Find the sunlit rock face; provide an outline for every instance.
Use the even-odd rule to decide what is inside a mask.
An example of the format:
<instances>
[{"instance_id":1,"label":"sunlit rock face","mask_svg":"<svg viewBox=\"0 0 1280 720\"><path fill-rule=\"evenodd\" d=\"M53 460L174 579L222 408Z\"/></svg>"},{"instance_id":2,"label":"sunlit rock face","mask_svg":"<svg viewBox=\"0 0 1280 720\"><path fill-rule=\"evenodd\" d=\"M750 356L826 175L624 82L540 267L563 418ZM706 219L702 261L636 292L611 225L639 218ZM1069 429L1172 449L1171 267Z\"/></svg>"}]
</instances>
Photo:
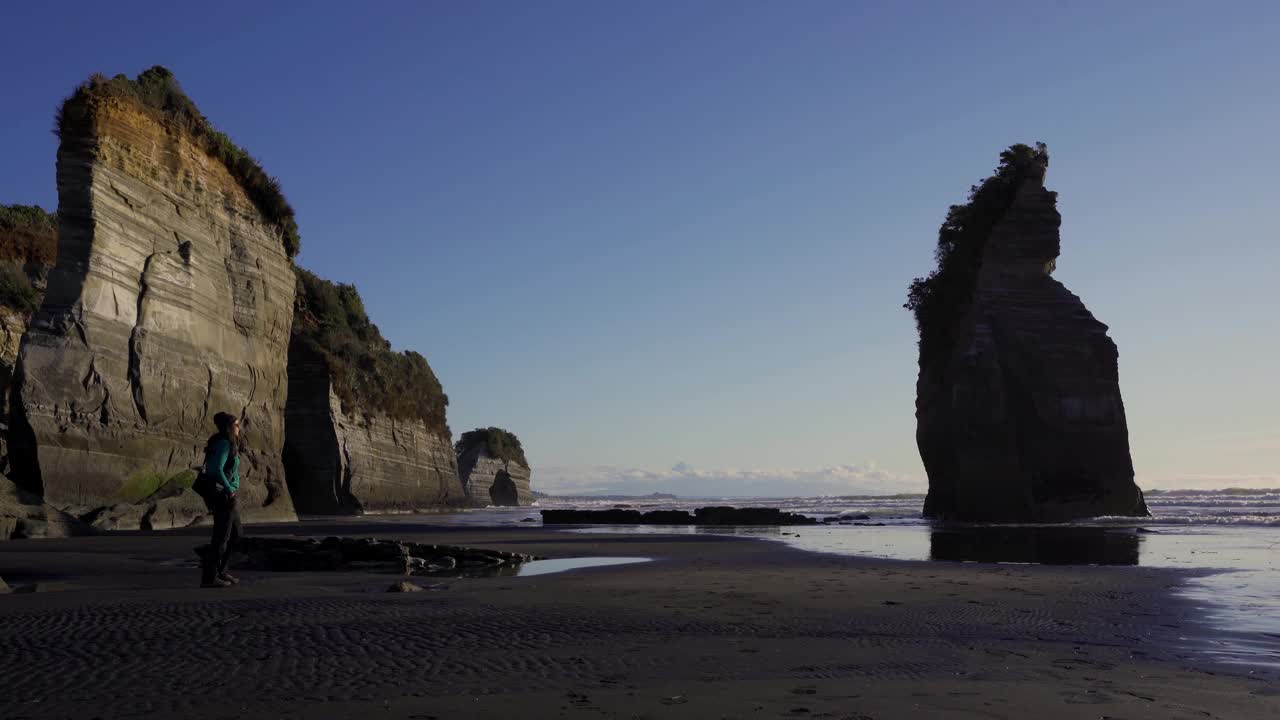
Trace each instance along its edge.
<instances>
[{"instance_id":1,"label":"sunlit rock face","mask_svg":"<svg viewBox=\"0 0 1280 720\"><path fill-rule=\"evenodd\" d=\"M952 347L930 358L922 357L917 390L917 442L930 482L924 513L935 518L997 522L1060 521L1100 515L1147 516L1143 493L1135 485L1124 407L1118 381L1118 351L1105 326L1088 311L1079 298L1051 276L1061 249L1056 194L1045 189L1043 166L1022 182L1012 203L994 226L985 244L971 303L951 326Z\"/></svg>"},{"instance_id":2,"label":"sunlit rock face","mask_svg":"<svg viewBox=\"0 0 1280 720\"><path fill-rule=\"evenodd\" d=\"M223 410L241 416L243 438L241 507L247 519L287 519L295 517L281 462L287 382L285 367L296 281L278 228L264 218L222 162L209 156L180 128L169 126L126 99L104 99L73 133L64 128L57 160L59 233L58 262L49 277L46 299L22 342L12 395L15 419L11 442L17 481L55 506L100 507L119 502L140 486L171 479L200 464L214 414Z\"/></svg>"}]
</instances>

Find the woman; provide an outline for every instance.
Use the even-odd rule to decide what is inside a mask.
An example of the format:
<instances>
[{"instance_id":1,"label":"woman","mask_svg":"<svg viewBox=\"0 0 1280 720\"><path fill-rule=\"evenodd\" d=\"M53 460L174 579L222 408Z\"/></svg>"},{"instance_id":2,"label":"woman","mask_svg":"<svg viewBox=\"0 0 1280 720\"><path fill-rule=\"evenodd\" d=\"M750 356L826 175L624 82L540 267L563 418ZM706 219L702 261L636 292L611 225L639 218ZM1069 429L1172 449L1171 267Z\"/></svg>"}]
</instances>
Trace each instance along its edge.
<instances>
[{"instance_id":1,"label":"woman","mask_svg":"<svg viewBox=\"0 0 1280 720\"><path fill-rule=\"evenodd\" d=\"M237 497L240 481L239 472L238 441L240 430L240 419L225 412L218 412L213 419L219 432L210 437L205 449L205 463L203 472L213 485L212 491L207 499L214 518L211 542L202 562L202 588L217 588L229 586L239 581L226 572L231 547L241 534L241 525L237 503Z\"/></svg>"}]
</instances>

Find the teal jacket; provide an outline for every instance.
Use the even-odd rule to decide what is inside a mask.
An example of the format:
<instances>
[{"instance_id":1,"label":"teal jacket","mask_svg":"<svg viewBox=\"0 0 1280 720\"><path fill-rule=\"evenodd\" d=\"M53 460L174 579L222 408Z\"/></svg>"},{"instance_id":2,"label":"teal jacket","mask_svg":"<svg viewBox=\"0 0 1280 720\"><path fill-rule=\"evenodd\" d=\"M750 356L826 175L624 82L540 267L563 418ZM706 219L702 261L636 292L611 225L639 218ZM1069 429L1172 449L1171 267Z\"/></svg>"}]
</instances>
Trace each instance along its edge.
<instances>
[{"instance_id":1,"label":"teal jacket","mask_svg":"<svg viewBox=\"0 0 1280 720\"><path fill-rule=\"evenodd\" d=\"M229 439L221 437L215 440L206 460L204 472L229 493L237 492L240 484L239 469L240 460L238 453L228 471L226 467L231 447Z\"/></svg>"}]
</instances>

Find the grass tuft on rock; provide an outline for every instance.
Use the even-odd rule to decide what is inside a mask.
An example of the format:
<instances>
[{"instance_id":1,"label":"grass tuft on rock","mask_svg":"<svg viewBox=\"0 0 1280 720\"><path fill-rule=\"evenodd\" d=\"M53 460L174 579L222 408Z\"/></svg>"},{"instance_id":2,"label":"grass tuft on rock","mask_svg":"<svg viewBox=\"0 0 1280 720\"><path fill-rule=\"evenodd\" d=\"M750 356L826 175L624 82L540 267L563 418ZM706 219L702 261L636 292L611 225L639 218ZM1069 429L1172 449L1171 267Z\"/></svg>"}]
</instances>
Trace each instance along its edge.
<instances>
[{"instance_id":1,"label":"grass tuft on rock","mask_svg":"<svg viewBox=\"0 0 1280 720\"><path fill-rule=\"evenodd\" d=\"M34 205L0 205L0 306L28 315L37 311L41 301L41 294L33 284L33 279L41 279L56 260L57 242L57 216Z\"/></svg>"},{"instance_id":2,"label":"grass tuft on rock","mask_svg":"<svg viewBox=\"0 0 1280 720\"><path fill-rule=\"evenodd\" d=\"M922 367L934 366L932 361L945 356L953 347L952 327L971 305L986 243L993 229L1014 201L1018 189L1026 179L1037 176L1043 178L1049 159L1047 148L1043 142L1032 146L1017 143L1001 153L999 164L994 174L971 188L967 204L951 206L939 232L935 253L936 267L928 276L917 278L911 283L905 308L913 312L919 334L920 362Z\"/></svg>"},{"instance_id":3,"label":"grass tuft on rock","mask_svg":"<svg viewBox=\"0 0 1280 720\"><path fill-rule=\"evenodd\" d=\"M182 90L172 72L161 66L154 66L132 79L122 74L109 79L102 74L95 74L77 88L63 103L56 116L56 131L61 139L91 133L95 109L105 99L129 100L167 126L185 132L212 157L222 162L265 218L280 230L285 251L290 258L295 257L300 250L300 239L294 211L282 193L279 181L266 173L257 160L211 124L194 103Z\"/></svg>"},{"instance_id":4,"label":"grass tuft on rock","mask_svg":"<svg viewBox=\"0 0 1280 720\"><path fill-rule=\"evenodd\" d=\"M0 265L0 307L9 308L21 314L30 315L39 309L41 298L26 276L9 265Z\"/></svg>"},{"instance_id":5,"label":"grass tuft on rock","mask_svg":"<svg viewBox=\"0 0 1280 720\"><path fill-rule=\"evenodd\" d=\"M507 462L513 462L525 468L529 467L521 442L516 435L504 429L496 427L478 428L477 429L463 433L455 445L455 452L460 455L482 444L486 449L489 456Z\"/></svg>"}]
</instances>

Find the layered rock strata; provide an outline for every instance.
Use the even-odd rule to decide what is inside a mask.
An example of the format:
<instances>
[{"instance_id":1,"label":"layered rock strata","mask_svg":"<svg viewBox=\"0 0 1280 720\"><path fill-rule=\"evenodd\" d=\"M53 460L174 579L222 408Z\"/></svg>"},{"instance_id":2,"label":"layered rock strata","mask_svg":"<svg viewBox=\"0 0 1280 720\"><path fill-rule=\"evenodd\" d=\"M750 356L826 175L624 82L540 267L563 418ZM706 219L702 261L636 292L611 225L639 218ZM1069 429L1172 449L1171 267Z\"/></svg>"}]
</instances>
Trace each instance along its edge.
<instances>
[{"instance_id":1,"label":"layered rock strata","mask_svg":"<svg viewBox=\"0 0 1280 720\"><path fill-rule=\"evenodd\" d=\"M14 423L10 438L16 479L51 505L91 508L115 505L133 494L145 497L199 464L215 412L228 411L242 418L242 509L247 520L295 518L280 459L284 438L283 413L287 391L286 360L296 282L279 227L265 218L221 160L215 159L182 128L124 97L104 97L63 110L81 114L76 123L63 125L57 163L60 227L57 265L50 274L47 295L21 345L13 395Z\"/></svg>"},{"instance_id":2,"label":"layered rock strata","mask_svg":"<svg viewBox=\"0 0 1280 720\"><path fill-rule=\"evenodd\" d=\"M1013 200L994 224L981 251L970 302L949 320L950 345L925 355L923 340L917 394L917 444L930 480L924 513L936 518L1004 522L1053 522L1100 515L1146 516L1144 499L1134 480L1125 413L1118 381L1118 351L1104 324L1095 319L1079 299L1051 276L1060 252L1060 216L1056 208L1056 194L1043 187L1047 157L1042 150L1030 166L1017 169Z\"/></svg>"},{"instance_id":3,"label":"layered rock strata","mask_svg":"<svg viewBox=\"0 0 1280 720\"><path fill-rule=\"evenodd\" d=\"M458 473L462 486L472 505L477 506L529 506L533 502L530 468L517 461L506 461L493 457L484 443L475 443L463 448L458 455Z\"/></svg>"},{"instance_id":4,"label":"layered rock strata","mask_svg":"<svg viewBox=\"0 0 1280 720\"><path fill-rule=\"evenodd\" d=\"M302 342L294 342L290 348L284 461L293 498L299 512L319 514L374 512L408 512L465 506L467 499L458 480L457 463L449 437L430 430L421 419L395 418L373 409L362 412L347 412L335 391L332 373L326 361Z\"/></svg>"}]
</instances>

